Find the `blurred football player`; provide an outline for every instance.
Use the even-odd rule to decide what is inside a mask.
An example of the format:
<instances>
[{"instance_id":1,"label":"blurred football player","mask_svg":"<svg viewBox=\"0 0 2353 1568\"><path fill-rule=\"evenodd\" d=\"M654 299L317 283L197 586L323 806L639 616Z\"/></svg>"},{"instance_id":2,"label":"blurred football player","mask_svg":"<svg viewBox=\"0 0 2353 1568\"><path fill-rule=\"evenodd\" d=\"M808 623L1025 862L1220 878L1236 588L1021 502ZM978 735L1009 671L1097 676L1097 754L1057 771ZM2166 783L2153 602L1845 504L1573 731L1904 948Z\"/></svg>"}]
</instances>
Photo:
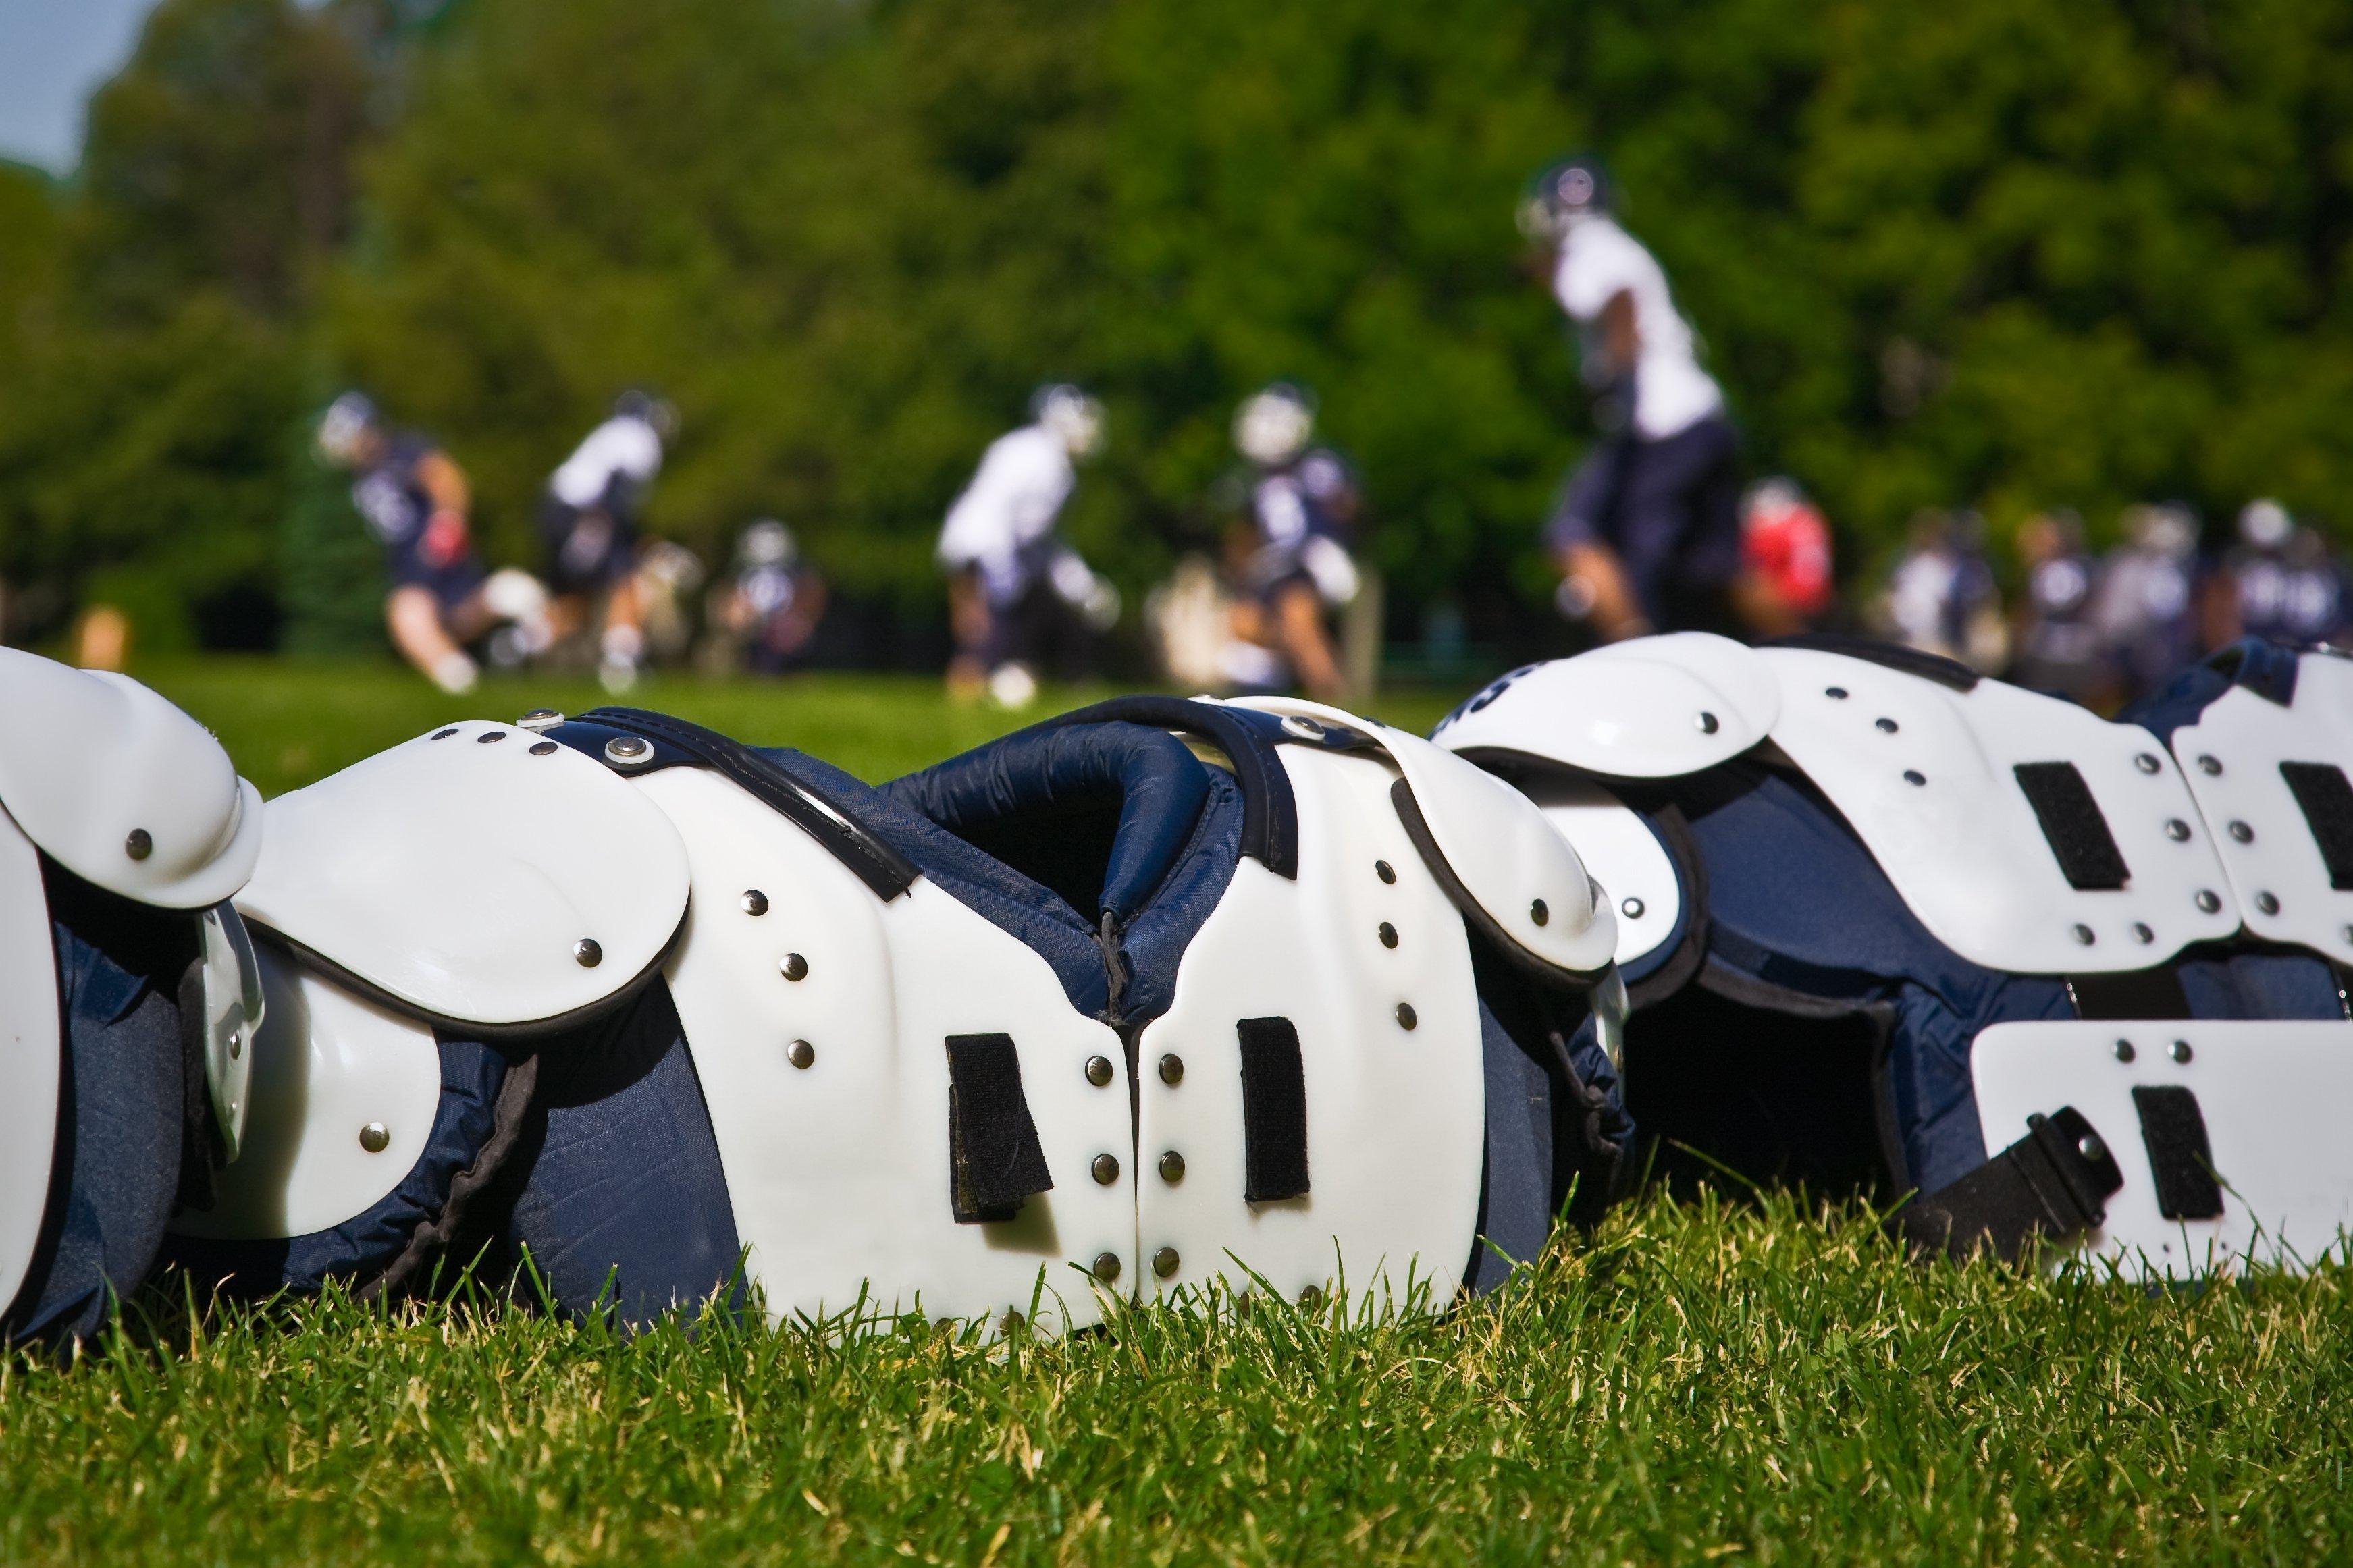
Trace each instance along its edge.
<instances>
[{"instance_id":1,"label":"blurred football player","mask_svg":"<svg viewBox=\"0 0 2353 1568\"><path fill-rule=\"evenodd\" d=\"M622 691L633 685L646 651L642 609L635 579L638 510L663 460L665 442L675 434L676 415L669 404L633 389L618 396L609 417L596 426L550 478L541 503L540 523L553 594L552 620L558 638L573 636L601 611L598 676L608 690Z\"/></svg>"},{"instance_id":2,"label":"blurred football player","mask_svg":"<svg viewBox=\"0 0 2353 1568\"><path fill-rule=\"evenodd\" d=\"M1235 641L1228 645L1229 679L1240 689L1263 690L1299 686L1322 701L1341 701L1345 688L1325 614L1356 599L1361 578L1346 547L1360 509L1360 489L1344 459L1327 447L1310 446L1316 409L1309 394L1293 384L1278 382L1246 399L1238 409L1233 432L1236 447L1252 467L1247 504L1253 530L1234 567L1239 592L1231 611Z\"/></svg>"}]
</instances>

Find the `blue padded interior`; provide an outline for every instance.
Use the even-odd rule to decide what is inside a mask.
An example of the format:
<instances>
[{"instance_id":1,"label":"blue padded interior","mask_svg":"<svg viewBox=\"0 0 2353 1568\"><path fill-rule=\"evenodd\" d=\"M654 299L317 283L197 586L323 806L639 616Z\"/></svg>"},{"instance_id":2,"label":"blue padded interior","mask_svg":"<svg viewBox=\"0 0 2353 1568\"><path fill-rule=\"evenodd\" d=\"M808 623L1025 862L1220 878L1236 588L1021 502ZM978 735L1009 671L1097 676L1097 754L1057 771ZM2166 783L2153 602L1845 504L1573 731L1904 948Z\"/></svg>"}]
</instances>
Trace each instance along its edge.
<instances>
[{"instance_id":1,"label":"blue padded interior","mask_svg":"<svg viewBox=\"0 0 2353 1568\"><path fill-rule=\"evenodd\" d=\"M2116 716L2121 722L2140 724L2168 742L2177 728L2196 722L2205 708L2235 686L2244 686L2283 707L2293 700L2298 668L2296 651L2260 637L2244 637L2186 668L2159 688L2130 704Z\"/></svg>"}]
</instances>

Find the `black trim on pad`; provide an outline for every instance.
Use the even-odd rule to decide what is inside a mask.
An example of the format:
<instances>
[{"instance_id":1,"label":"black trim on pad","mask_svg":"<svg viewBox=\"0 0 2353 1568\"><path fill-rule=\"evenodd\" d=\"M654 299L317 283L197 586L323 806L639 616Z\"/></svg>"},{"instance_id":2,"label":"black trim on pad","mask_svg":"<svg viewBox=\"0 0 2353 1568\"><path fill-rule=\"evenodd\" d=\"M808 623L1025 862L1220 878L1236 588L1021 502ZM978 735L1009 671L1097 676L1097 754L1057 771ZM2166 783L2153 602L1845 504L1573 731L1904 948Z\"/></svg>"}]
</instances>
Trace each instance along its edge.
<instances>
[{"instance_id":1,"label":"black trim on pad","mask_svg":"<svg viewBox=\"0 0 2353 1568\"><path fill-rule=\"evenodd\" d=\"M2012 771L2067 881L2077 890L2121 890L2129 879L2129 870L2096 801L2073 763L2065 762L2017 763Z\"/></svg>"},{"instance_id":2,"label":"black trim on pad","mask_svg":"<svg viewBox=\"0 0 2353 1568\"><path fill-rule=\"evenodd\" d=\"M2326 763L2282 762L2278 769L2291 790L2329 872L2332 889L2353 890L2353 784L2340 767Z\"/></svg>"},{"instance_id":3,"label":"black trim on pad","mask_svg":"<svg viewBox=\"0 0 2353 1568\"><path fill-rule=\"evenodd\" d=\"M2215 1173L2206 1127L2194 1091L2181 1085L2136 1086L2131 1091L2155 1184L2160 1215L2172 1220L2205 1220L2219 1217L2223 1213L2223 1194Z\"/></svg>"},{"instance_id":4,"label":"black trim on pad","mask_svg":"<svg viewBox=\"0 0 2353 1568\"><path fill-rule=\"evenodd\" d=\"M1807 633L1769 639L1758 646L1820 651L1852 658L1926 679L1957 691L1969 692L1981 679L1977 672L1958 661L1900 645L1850 635L1831 633Z\"/></svg>"},{"instance_id":5,"label":"black trim on pad","mask_svg":"<svg viewBox=\"0 0 2353 1568\"><path fill-rule=\"evenodd\" d=\"M2069 1105L2046 1117L2030 1117L2028 1134L1975 1170L1935 1194L1918 1196L1889 1221L1898 1236L1916 1251L1965 1259L1983 1247L2006 1261L2014 1261L2036 1237L2063 1237L2105 1220L2105 1201L2123 1185L2120 1168L2089 1121Z\"/></svg>"},{"instance_id":6,"label":"black trim on pad","mask_svg":"<svg viewBox=\"0 0 2353 1568\"><path fill-rule=\"evenodd\" d=\"M1237 1027L1240 1048L1246 1166L1245 1199L1252 1204L1275 1202L1303 1195L1310 1191L1303 1062L1296 1027L1286 1016L1240 1019Z\"/></svg>"},{"instance_id":7,"label":"black trim on pad","mask_svg":"<svg viewBox=\"0 0 2353 1568\"><path fill-rule=\"evenodd\" d=\"M1012 1219L1026 1198L1052 1189L1053 1184L1021 1085L1018 1054L1009 1034L946 1036L945 1044L951 1077L949 1102L952 1205L956 1224L976 1224Z\"/></svg>"}]
</instances>

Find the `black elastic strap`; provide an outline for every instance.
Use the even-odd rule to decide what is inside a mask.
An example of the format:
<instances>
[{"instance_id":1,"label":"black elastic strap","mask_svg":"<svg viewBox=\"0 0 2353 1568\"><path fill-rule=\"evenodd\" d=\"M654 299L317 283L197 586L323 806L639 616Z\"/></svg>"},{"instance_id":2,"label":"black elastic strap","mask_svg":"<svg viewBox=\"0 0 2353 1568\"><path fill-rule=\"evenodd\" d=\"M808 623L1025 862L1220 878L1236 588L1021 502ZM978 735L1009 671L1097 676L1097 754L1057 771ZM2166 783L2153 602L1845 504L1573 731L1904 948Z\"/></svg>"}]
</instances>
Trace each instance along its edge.
<instances>
[{"instance_id":1,"label":"black elastic strap","mask_svg":"<svg viewBox=\"0 0 2353 1568\"><path fill-rule=\"evenodd\" d=\"M2193 1017L2178 970L2168 964L2143 970L2105 973L2088 973L2068 976L2066 983L2078 1016L2087 1020L2175 1020Z\"/></svg>"},{"instance_id":2,"label":"black elastic strap","mask_svg":"<svg viewBox=\"0 0 2353 1568\"><path fill-rule=\"evenodd\" d=\"M2215 1173L2206 1128L2195 1093L2185 1086L2136 1087L2131 1090L2157 1190L2158 1212L2168 1220L2202 1220L2219 1217L2223 1210L2223 1194Z\"/></svg>"},{"instance_id":3,"label":"black elastic strap","mask_svg":"<svg viewBox=\"0 0 2353 1568\"><path fill-rule=\"evenodd\" d=\"M947 1036L945 1042L951 1077L949 1103L953 1211L956 1224L975 1224L1011 1219L1027 1197L1050 1190L1053 1185L1021 1084L1016 1044L1008 1034Z\"/></svg>"},{"instance_id":4,"label":"black elastic strap","mask_svg":"<svg viewBox=\"0 0 2353 1568\"><path fill-rule=\"evenodd\" d=\"M631 709L600 708L549 732L550 739L573 744L611 765L586 726L598 726L664 743L723 775L805 830L886 902L905 892L919 874L918 868L847 806L821 790L800 780L758 752L715 731L668 716ZM627 773L646 769L616 769Z\"/></svg>"},{"instance_id":5,"label":"black elastic strap","mask_svg":"<svg viewBox=\"0 0 2353 1568\"><path fill-rule=\"evenodd\" d=\"M2012 770L2069 884L2079 890L2115 890L2125 887L2130 872L2094 797L2072 762L2018 763Z\"/></svg>"},{"instance_id":6,"label":"black elastic strap","mask_svg":"<svg viewBox=\"0 0 2353 1568\"><path fill-rule=\"evenodd\" d=\"M2032 1237L2061 1237L2104 1221L2105 1198L2122 1187L2122 1173L2094 1129L2073 1107L2063 1107L2049 1117L2030 1117L2028 1134L1968 1174L1936 1193L1915 1198L1891 1221L1900 1237L1916 1251L1965 1258L1986 1247L2005 1261L2015 1260Z\"/></svg>"},{"instance_id":7,"label":"black elastic strap","mask_svg":"<svg viewBox=\"0 0 2353 1568\"><path fill-rule=\"evenodd\" d=\"M2339 766L2322 763L2282 762L2278 768L2292 792L2329 872L2332 889L2353 890L2353 784Z\"/></svg>"},{"instance_id":8,"label":"black elastic strap","mask_svg":"<svg viewBox=\"0 0 2353 1568\"><path fill-rule=\"evenodd\" d=\"M1240 1047L1246 1167L1245 1199L1253 1204L1295 1198L1310 1192L1303 1061L1296 1027L1286 1016L1241 1019L1237 1026Z\"/></svg>"},{"instance_id":9,"label":"black elastic strap","mask_svg":"<svg viewBox=\"0 0 2353 1568\"><path fill-rule=\"evenodd\" d=\"M1296 879L1298 837L1295 800L1273 742L1252 725L1266 717L1172 696L1141 695L1109 700L1043 721L1037 729L1074 724L1124 721L1194 734L1213 742L1227 756L1240 787L1243 806L1240 850L1284 879Z\"/></svg>"}]
</instances>

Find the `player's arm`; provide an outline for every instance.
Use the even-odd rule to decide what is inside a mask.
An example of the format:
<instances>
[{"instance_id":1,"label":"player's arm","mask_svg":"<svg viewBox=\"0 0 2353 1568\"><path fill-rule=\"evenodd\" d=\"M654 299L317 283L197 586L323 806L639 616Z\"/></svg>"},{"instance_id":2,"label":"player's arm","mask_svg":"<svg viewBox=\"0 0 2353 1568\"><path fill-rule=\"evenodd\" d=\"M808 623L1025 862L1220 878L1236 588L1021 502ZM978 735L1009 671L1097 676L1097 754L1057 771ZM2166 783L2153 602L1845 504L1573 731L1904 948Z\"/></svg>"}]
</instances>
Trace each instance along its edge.
<instances>
[{"instance_id":1,"label":"player's arm","mask_svg":"<svg viewBox=\"0 0 2353 1568\"><path fill-rule=\"evenodd\" d=\"M1641 347L1636 307L1631 289L1620 289L1605 303L1599 315L1600 341L1612 378L1630 373L1636 365Z\"/></svg>"},{"instance_id":2,"label":"player's arm","mask_svg":"<svg viewBox=\"0 0 2353 1568\"><path fill-rule=\"evenodd\" d=\"M431 510L420 547L427 559L437 564L446 564L462 552L466 542L470 489L460 468L442 451L437 448L423 455L414 468L417 480L430 500Z\"/></svg>"}]
</instances>

